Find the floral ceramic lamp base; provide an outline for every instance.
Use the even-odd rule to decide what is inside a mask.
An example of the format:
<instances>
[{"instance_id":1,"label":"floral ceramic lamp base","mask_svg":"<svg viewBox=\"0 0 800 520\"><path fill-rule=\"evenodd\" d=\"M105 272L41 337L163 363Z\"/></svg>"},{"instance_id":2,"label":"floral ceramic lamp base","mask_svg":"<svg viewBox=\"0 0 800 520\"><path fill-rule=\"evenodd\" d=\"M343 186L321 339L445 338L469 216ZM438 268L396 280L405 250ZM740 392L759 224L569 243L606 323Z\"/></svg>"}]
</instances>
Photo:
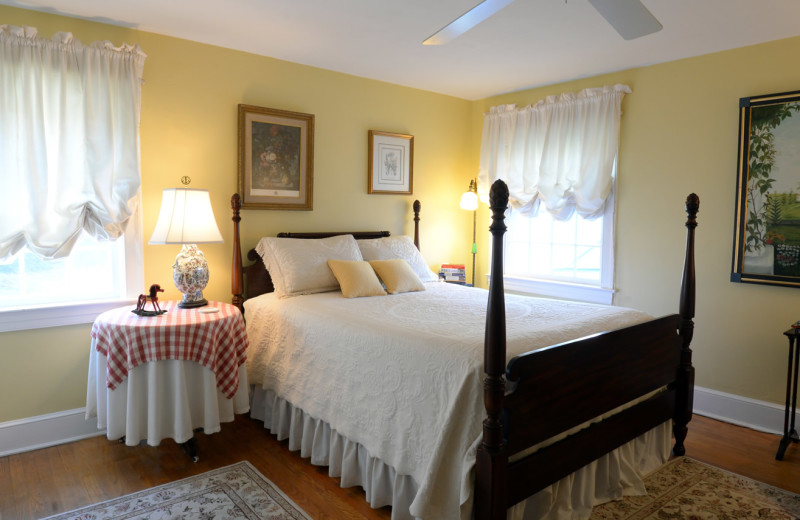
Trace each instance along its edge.
<instances>
[{"instance_id":1,"label":"floral ceramic lamp base","mask_svg":"<svg viewBox=\"0 0 800 520\"><path fill-rule=\"evenodd\" d=\"M183 295L183 299L178 306L182 308L190 308L204 306L209 302L203 296L202 291L207 285L209 278L208 264L203 254L195 244L184 244L176 258L173 267L173 279L176 286Z\"/></svg>"}]
</instances>

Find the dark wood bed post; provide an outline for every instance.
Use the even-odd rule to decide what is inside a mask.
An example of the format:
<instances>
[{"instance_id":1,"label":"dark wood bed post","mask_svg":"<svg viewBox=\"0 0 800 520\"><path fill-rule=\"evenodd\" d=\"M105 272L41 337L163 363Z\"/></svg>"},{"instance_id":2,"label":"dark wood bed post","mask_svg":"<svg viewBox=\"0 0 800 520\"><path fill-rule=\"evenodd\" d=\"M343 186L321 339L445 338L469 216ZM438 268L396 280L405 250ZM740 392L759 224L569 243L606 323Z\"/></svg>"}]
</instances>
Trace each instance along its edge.
<instances>
[{"instance_id":1,"label":"dark wood bed post","mask_svg":"<svg viewBox=\"0 0 800 520\"><path fill-rule=\"evenodd\" d=\"M240 238L240 218L241 200L239 194L235 193L231 199L231 207L233 211L233 215L232 220L234 224L234 228L232 270L232 304L239 308L243 313L243 288L242 265L242 260Z\"/></svg>"},{"instance_id":2,"label":"dark wood bed post","mask_svg":"<svg viewBox=\"0 0 800 520\"><path fill-rule=\"evenodd\" d=\"M419 227L421 204L419 200L415 200L413 204L414 218L414 243L417 249L420 250L419 237Z\"/></svg>"},{"instance_id":3,"label":"dark wood bed post","mask_svg":"<svg viewBox=\"0 0 800 520\"><path fill-rule=\"evenodd\" d=\"M694 259L695 229L697 225L696 217L699 210L699 197L693 193L687 197L686 203L687 219L686 225L687 231L686 250L680 297L680 313L679 334L682 339L681 358L678 376L678 385L676 393L676 407L673 422L673 433L676 441L672 452L676 455L681 456L685 454L684 441L688 432L688 424L692 418L693 406L694 368L692 364L692 351L689 347L693 337L694 325L693 320L695 313L695 263Z\"/></svg>"},{"instance_id":4,"label":"dark wood bed post","mask_svg":"<svg viewBox=\"0 0 800 520\"><path fill-rule=\"evenodd\" d=\"M506 329L503 272L503 236L507 229L504 223L505 213L508 207L509 191L504 181L496 180L492 186L490 192L490 208L492 212L492 223L489 229L492 235L492 256L491 275L485 332L484 369L486 376L484 380L484 400L487 416L483 423L483 437L477 451L475 491L475 520L498 520L506 518L507 510L506 483L508 462L504 444L502 416L505 389L506 351Z\"/></svg>"}]
</instances>

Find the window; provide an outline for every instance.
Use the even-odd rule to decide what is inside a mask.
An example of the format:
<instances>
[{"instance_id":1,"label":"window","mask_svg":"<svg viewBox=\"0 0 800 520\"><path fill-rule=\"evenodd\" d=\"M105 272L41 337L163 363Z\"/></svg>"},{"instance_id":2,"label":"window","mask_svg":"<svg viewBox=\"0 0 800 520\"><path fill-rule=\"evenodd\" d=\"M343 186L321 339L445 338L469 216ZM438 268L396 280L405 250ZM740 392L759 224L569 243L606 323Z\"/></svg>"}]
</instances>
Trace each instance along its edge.
<instances>
[{"instance_id":1,"label":"window","mask_svg":"<svg viewBox=\"0 0 800 520\"><path fill-rule=\"evenodd\" d=\"M610 304L613 298L614 204L614 184L622 101L625 94L632 92L628 86L618 84L550 97L520 110L514 105L493 106L484 117L477 191L482 201L487 202L490 186L497 180L506 181L512 206L529 212L539 207L539 215L526 223L524 216L513 219L508 226L510 230L504 238L505 258L504 286L511 290ZM553 220L548 211L558 214L562 221Z\"/></svg>"},{"instance_id":2,"label":"window","mask_svg":"<svg viewBox=\"0 0 800 520\"><path fill-rule=\"evenodd\" d=\"M508 290L601 303L611 304L613 296L614 203L613 196L608 198L604 214L596 219L588 220L574 213L570 219L561 222L544 210L532 218L513 212L507 223L508 230L505 235L504 270L504 285Z\"/></svg>"},{"instance_id":3,"label":"window","mask_svg":"<svg viewBox=\"0 0 800 520\"><path fill-rule=\"evenodd\" d=\"M52 38L41 38L35 28L0 25L0 158L0 284L0 331L92 322L97 313L131 298L141 291L141 223L138 215L140 182L139 131L142 74L145 55L137 45L82 44L69 33L58 33Z\"/></svg>"}]
</instances>

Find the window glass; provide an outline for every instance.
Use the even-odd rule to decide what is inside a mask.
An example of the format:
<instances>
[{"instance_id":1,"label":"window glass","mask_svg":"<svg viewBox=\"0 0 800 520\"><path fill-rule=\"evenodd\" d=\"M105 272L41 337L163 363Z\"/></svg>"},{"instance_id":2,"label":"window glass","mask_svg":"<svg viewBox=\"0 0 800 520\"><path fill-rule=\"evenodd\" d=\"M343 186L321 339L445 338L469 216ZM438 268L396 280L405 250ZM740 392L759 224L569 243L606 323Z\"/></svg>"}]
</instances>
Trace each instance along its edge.
<instances>
[{"instance_id":1,"label":"window glass","mask_svg":"<svg viewBox=\"0 0 800 520\"><path fill-rule=\"evenodd\" d=\"M64 303L76 303L107 300L118 300L126 297L125 240L121 239L113 241L98 241L83 233L76 245L68 257L54 260L44 260L24 249L9 260L0 263L0 311L4 310Z\"/></svg>"},{"instance_id":2,"label":"window glass","mask_svg":"<svg viewBox=\"0 0 800 520\"><path fill-rule=\"evenodd\" d=\"M522 215L514 215L509 223L506 235L505 274L509 276L555 280L565 282L581 283L600 286L602 269L603 226L604 216L591 220L584 219L575 214L569 220L563 221L556 220L546 211L541 211L533 219Z\"/></svg>"}]
</instances>

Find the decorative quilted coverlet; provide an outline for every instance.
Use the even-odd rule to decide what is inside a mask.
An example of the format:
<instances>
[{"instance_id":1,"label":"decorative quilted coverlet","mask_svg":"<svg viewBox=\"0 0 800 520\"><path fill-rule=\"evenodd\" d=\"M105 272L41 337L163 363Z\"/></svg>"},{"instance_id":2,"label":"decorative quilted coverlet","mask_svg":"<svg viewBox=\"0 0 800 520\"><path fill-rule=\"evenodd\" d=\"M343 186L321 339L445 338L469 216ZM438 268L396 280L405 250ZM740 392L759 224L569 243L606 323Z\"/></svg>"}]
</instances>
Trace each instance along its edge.
<instances>
[{"instance_id":1,"label":"decorative quilted coverlet","mask_svg":"<svg viewBox=\"0 0 800 520\"><path fill-rule=\"evenodd\" d=\"M370 454L393 466L399 473L413 476L420 488L410 513L424 518L459 518L459 505L469 497L471 484L469 473L473 466L483 418L482 371L485 319L488 291L436 282L427 284L424 292L362 298L344 299L339 291L277 300L273 295L264 295L245 302L250 347L247 354L249 382L271 390L317 419L326 421L341 434L365 446ZM506 295L508 357L539 348L596 333L648 321L648 314L624 308Z\"/></svg>"}]
</instances>

